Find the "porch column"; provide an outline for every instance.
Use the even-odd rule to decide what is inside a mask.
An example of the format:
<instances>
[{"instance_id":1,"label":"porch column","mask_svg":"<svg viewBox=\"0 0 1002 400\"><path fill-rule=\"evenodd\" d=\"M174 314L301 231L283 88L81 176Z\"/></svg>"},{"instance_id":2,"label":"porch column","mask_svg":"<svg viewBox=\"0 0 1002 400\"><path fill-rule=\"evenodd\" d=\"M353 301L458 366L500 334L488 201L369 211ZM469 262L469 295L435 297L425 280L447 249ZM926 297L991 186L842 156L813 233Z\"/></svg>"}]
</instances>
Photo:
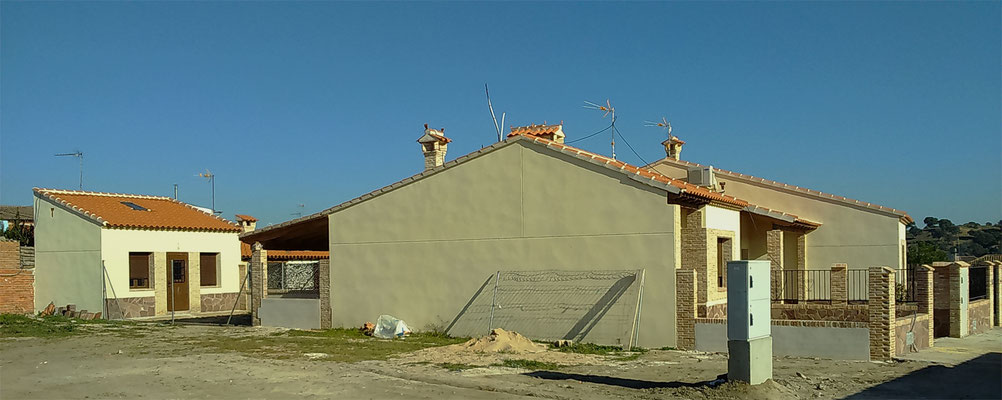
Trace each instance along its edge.
<instances>
[{"instance_id":1,"label":"porch column","mask_svg":"<svg viewBox=\"0 0 1002 400\"><path fill-rule=\"evenodd\" d=\"M332 315L330 289L330 259L324 259L319 261L319 269L318 273L319 277L320 322L320 329L328 329L332 328Z\"/></svg>"},{"instance_id":2,"label":"porch column","mask_svg":"<svg viewBox=\"0 0 1002 400\"><path fill-rule=\"evenodd\" d=\"M698 281L696 271L692 270L681 269L676 271L676 305L677 309L676 316L676 348L683 350L691 350L695 349L695 331L694 326L697 313L697 297Z\"/></svg>"},{"instance_id":3,"label":"porch column","mask_svg":"<svg viewBox=\"0 0 1002 400\"><path fill-rule=\"evenodd\" d=\"M267 252L260 242L256 242L251 249L253 249L250 266L251 270L251 303L252 325L257 326L261 325L260 318L258 312L262 301L267 295Z\"/></svg>"},{"instance_id":4,"label":"porch column","mask_svg":"<svg viewBox=\"0 0 1002 400\"><path fill-rule=\"evenodd\" d=\"M895 324L896 314L895 303L894 270L888 267L871 267L868 272L868 288L869 292L868 307L870 346L870 359L885 361L892 359L896 351Z\"/></svg>"},{"instance_id":5,"label":"porch column","mask_svg":"<svg viewBox=\"0 0 1002 400\"><path fill-rule=\"evenodd\" d=\"M801 270L807 270L807 252L806 239L807 235L806 231L801 233L797 233L797 265L796 269ZM806 272L799 274L801 277L799 282L798 298L803 299L807 299L808 289L808 274Z\"/></svg>"},{"instance_id":6,"label":"porch column","mask_svg":"<svg viewBox=\"0 0 1002 400\"><path fill-rule=\"evenodd\" d=\"M839 304L843 305L847 303L847 263L836 263L831 266L830 296L832 304Z\"/></svg>"},{"instance_id":7,"label":"porch column","mask_svg":"<svg viewBox=\"0 0 1002 400\"><path fill-rule=\"evenodd\" d=\"M162 316L167 314L167 283L168 276L167 272L168 266L166 252L153 252L154 275L153 280L155 297L154 302L154 314L157 316Z\"/></svg>"},{"instance_id":8,"label":"porch column","mask_svg":"<svg viewBox=\"0 0 1002 400\"><path fill-rule=\"evenodd\" d=\"M200 252L188 252L188 271L189 309L189 313L201 313L200 285L201 281L200 276Z\"/></svg>"},{"instance_id":9,"label":"porch column","mask_svg":"<svg viewBox=\"0 0 1002 400\"><path fill-rule=\"evenodd\" d=\"M773 299L782 299L784 292L782 271L784 270L783 259L784 248L783 237L783 231L778 229L774 229L767 232L767 254L771 264L771 274L772 280L771 284L772 296Z\"/></svg>"},{"instance_id":10,"label":"porch column","mask_svg":"<svg viewBox=\"0 0 1002 400\"><path fill-rule=\"evenodd\" d=\"M965 262L959 261L949 265L949 333L950 337L962 338L968 335L968 310L969 294L966 289L969 284L969 271L968 273L969 264Z\"/></svg>"},{"instance_id":11,"label":"porch column","mask_svg":"<svg viewBox=\"0 0 1002 400\"><path fill-rule=\"evenodd\" d=\"M994 261L990 267L993 272L993 279L991 279L991 286L989 289L993 297L993 310L994 314L993 319L994 326L1002 326L1002 300L1002 296L996 295L996 291L1000 291L999 295L1002 294L1002 261Z\"/></svg>"}]
</instances>

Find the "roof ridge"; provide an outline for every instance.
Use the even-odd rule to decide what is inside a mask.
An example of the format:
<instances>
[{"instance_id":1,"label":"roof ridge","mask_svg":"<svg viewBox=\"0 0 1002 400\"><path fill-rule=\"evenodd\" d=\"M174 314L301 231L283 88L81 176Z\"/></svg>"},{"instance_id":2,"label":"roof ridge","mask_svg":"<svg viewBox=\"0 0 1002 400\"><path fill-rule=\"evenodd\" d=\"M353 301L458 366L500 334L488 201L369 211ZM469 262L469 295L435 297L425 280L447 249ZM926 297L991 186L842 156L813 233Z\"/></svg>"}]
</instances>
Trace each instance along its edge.
<instances>
[{"instance_id":1,"label":"roof ridge","mask_svg":"<svg viewBox=\"0 0 1002 400\"><path fill-rule=\"evenodd\" d=\"M913 221L909 214L905 211L869 202L858 200L799 186L793 185L751 175L714 167L715 172L750 180L793 191L831 199L863 207L895 214L908 221ZM666 157L652 163L651 165L661 162L667 162L689 166L702 167L706 167L706 165L684 160L675 160Z\"/></svg>"},{"instance_id":2,"label":"roof ridge","mask_svg":"<svg viewBox=\"0 0 1002 400\"><path fill-rule=\"evenodd\" d=\"M43 192L55 194L65 194L84 195L110 197L122 197L148 199L171 200L177 200L167 196L160 196L136 194L89 191L79 190L59 189L40 188L36 187L32 189L38 192Z\"/></svg>"}]
</instances>

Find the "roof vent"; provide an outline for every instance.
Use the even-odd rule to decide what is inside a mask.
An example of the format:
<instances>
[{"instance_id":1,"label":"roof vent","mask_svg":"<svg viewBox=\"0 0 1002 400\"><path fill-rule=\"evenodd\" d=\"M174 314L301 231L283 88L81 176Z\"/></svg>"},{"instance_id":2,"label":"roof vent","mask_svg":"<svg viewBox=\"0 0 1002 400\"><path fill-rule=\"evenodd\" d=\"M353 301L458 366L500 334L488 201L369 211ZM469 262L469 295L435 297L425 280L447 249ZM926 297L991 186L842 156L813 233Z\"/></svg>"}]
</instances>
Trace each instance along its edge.
<instances>
[{"instance_id":1,"label":"roof vent","mask_svg":"<svg viewBox=\"0 0 1002 400\"><path fill-rule=\"evenodd\" d=\"M688 170L688 183L705 187L715 191L720 191L721 187L715 177L714 171L712 166L706 167L690 167Z\"/></svg>"}]
</instances>

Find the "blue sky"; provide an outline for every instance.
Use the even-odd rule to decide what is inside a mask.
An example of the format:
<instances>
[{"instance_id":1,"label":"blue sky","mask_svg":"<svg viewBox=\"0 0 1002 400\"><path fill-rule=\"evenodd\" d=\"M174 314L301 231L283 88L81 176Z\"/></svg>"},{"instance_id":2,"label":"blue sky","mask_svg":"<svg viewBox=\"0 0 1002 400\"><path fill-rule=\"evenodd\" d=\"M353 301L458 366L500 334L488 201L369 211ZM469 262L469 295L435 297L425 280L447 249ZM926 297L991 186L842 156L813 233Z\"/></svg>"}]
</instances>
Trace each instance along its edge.
<instances>
[{"instance_id":1,"label":"blue sky","mask_svg":"<svg viewBox=\"0 0 1002 400\"><path fill-rule=\"evenodd\" d=\"M1002 47L1000 2L648 3L301 3L2 2L0 12L0 204L31 204L31 187L77 188L77 161L52 154L83 150L85 190L170 195L177 182L182 201L209 206L209 184L194 175L209 168L216 176L216 207L230 218L234 212L255 215L266 225L292 218L296 212L315 212L421 171L423 162L417 142L425 123L447 128L450 160L496 141L482 86L489 81L495 110L507 112L509 125L563 121L569 141L607 126L600 113L582 108L583 101L612 100L618 111L618 127L644 160L663 158L663 133L642 123L668 116L677 135L687 141L682 158L905 210L919 220L930 215L962 222L998 221L1002 215ZM574 145L608 155L608 136L600 135ZM643 163L622 144L616 150L622 161Z\"/></svg>"}]
</instances>

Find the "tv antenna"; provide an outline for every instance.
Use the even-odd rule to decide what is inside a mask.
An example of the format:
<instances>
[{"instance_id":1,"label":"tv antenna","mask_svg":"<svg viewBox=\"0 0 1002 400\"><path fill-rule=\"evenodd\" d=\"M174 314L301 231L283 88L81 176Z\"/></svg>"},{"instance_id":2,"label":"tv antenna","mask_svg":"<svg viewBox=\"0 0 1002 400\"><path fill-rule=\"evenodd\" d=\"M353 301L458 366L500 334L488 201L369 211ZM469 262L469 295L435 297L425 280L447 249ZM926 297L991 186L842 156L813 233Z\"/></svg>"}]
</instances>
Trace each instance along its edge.
<instances>
[{"instance_id":1,"label":"tv antenna","mask_svg":"<svg viewBox=\"0 0 1002 400\"><path fill-rule=\"evenodd\" d=\"M662 129L666 131L669 140L673 137L671 133L672 129L670 122L664 117L662 117L662 121L659 122L647 121L644 122L644 126L651 127L657 127Z\"/></svg>"},{"instance_id":2,"label":"tv antenna","mask_svg":"<svg viewBox=\"0 0 1002 400\"><path fill-rule=\"evenodd\" d=\"M488 105L492 118L494 124L496 129L498 142L502 141L501 126L504 126L505 116L504 111L502 114L501 124L499 125L495 114L493 109L489 95L489 91L487 83L485 83L485 91Z\"/></svg>"},{"instance_id":3,"label":"tv antenna","mask_svg":"<svg viewBox=\"0 0 1002 400\"><path fill-rule=\"evenodd\" d=\"M586 101L583 107L585 108L602 111L604 112L602 118L604 118L611 115L611 142L612 158L616 160L615 143L615 136L616 130L615 125L616 119L615 108L611 105L611 101L607 99L606 105L602 105Z\"/></svg>"},{"instance_id":4,"label":"tv antenna","mask_svg":"<svg viewBox=\"0 0 1002 400\"><path fill-rule=\"evenodd\" d=\"M197 174L196 176L208 179L211 187L211 208L213 215L217 214L214 205L214 181L215 175L211 173L207 168L206 172Z\"/></svg>"},{"instance_id":5,"label":"tv antenna","mask_svg":"<svg viewBox=\"0 0 1002 400\"><path fill-rule=\"evenodd\" d=\"M79 189L82 190L83 171L82 166L82 159L84 154L78 150L72 153L63 153L53 155L55 156L70 156L78 158L79 168Z\"/></svg>"},{"instance_id":6,"label":"tv antenna","mask_svg":"<svg viewBox=\"0 0 1002 400\"><path fill-rule=\"evenodd\" d=\"M302 210L304 210L305 206L305 204L301 203L296 206L302 211L295 212L290 214L291 215L295 215L298 217L296 218L301 218L303 214Z\"/></svg>"}]
</instances>

